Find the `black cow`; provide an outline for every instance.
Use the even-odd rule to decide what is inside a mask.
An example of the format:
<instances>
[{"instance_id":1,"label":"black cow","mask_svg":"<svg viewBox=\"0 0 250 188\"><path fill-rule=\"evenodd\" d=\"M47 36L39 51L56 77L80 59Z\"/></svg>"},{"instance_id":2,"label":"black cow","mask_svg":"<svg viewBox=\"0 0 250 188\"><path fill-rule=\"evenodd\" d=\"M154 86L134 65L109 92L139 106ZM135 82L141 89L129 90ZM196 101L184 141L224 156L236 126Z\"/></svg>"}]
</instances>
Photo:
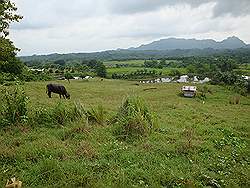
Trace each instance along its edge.
<instances>
[{"instance_id":1,"label":"black cow","mask_svg":"<svg viewBox=\"0 0 250 188\"><path fill-rule=\"evenodd\" d=\"M66 90L66 89L63 85L55 84L48 84L47 86L47 90L46 94L47 92L50 99L51 97L51 93L55 93L59 94L60 98L61 98L62 95L65 100L65 96L67 99L70 99L70 95Z\"/></svg>"}]
</instances>

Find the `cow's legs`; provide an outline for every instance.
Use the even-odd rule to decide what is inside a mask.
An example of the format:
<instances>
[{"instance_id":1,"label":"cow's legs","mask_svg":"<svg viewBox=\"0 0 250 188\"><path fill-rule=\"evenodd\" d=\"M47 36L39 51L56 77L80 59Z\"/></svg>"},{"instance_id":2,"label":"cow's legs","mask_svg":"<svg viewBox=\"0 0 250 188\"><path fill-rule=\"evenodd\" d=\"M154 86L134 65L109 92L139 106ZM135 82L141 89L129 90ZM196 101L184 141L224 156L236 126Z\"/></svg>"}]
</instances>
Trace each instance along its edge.
<instances>
[{"instance_id":1,"label":"cow's legs","mask_svg":"<svg viewBox=\"0 0 250 188\"><path fill-rule=\"evenodd\" d=\"M51 98L51 92L49 90L48 93L49 98Z\"/></svg>"},{"instance_id":2,"label":"cow's legs","mask_svg":"<svg viewBox=\"0 0 250 188\"><path fill-rule=\"evenodd\" d=\"M61 100L61 94L59 94L60 98Z\"/></svg>"}]
</instances>

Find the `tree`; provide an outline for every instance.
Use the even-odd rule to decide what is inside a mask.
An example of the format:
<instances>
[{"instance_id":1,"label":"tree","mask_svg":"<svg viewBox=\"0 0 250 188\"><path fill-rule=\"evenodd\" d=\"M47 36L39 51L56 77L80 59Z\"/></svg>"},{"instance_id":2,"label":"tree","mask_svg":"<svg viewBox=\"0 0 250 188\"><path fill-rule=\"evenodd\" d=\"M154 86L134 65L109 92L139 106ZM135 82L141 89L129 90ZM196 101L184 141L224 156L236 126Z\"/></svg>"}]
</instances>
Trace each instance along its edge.
<instances>
[{"instance_id":1,"label":"tree","mask_svg":"<svg viewBox=\"0 0 250 188\"><path fill-rule=\"evenodd\" d=\"M0 0L0 37L5 37L9 35L8 28L9 30L9 24L12 22L18 21L17 22L21 19L22 19L22 16L18 15L14 13L17 9L15 6L15 4L10 2L10 0Z\"/></svg>"},{"instance_id":2,"label":"tree","mask_svg":"<svg viewBox=\"0 0 250 188\"><path fill-rule=\"evenodd\" d=\"M0 0L0 72L10 73L15 74L20 74L24 65L15 57L18 50L10 40L6 38L9 34L9 24L12 22L17 22L23 17L14 13L17 9L14 4L9 1L11 0Z\"/></svg>"},{"instance_id":3,"label":"tree","mask_svg":"<svg viewBox=\"0 0 250 188\"><path fill-rule=\"evenodd\" d=\"M73 79L74 78L71 73L67 72L64 74L65 78L66 79L67 79L70 84L70 79Z\"/></svg>"},{"instance_id":4,"label":"tree","mask_svg":"<svg viewBox=\"0 0 250 188\"><path fill-rule=\"evenodd\" d=\"M0 37L0 72L16 74L20 74L24 65L15 57L16 53L16 49L17 50L13 44L9 39L6 39L2 37Z\"/></svg>"},{"instance_id":5,"label":"tree","mask_svg":"<svg viewBox=\"0 0 250 188\"><path fill-rule=\"evenodd\" d=\"M63 60L57 60L53 62L55 63L54 64L62 66L65 66L66 62Z\"/></svg>"},{"instance_id":6,"label":"tree","mask_svg":"<svg viewBox=\"0 0 250 188\"><path fill-rule=\"evenodd\" d=\"M103 63L99 63L96 67L95 69L96 71L97 76L99 76L105 78L107 75L107 73L105 65Z\"/></svg>"}]
</instances>

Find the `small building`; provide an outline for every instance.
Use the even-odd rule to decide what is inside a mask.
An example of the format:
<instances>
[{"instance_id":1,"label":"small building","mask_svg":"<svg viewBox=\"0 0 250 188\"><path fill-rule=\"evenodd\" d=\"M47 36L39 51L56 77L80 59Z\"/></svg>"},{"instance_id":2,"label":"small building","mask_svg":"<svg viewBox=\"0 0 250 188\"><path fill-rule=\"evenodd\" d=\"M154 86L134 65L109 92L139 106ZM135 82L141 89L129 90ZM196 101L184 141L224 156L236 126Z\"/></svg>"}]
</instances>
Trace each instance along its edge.
<instances>
[{"instance_id":1,"label":"small building","mask_svg":"<svg viewBox=\"0 0 250 188\"><path fill-rule=\"evenodd\" d=\"M199 81L201 84L206 83L210 81L211 81L211 79L207 77L205 77L204 80L201 80Z\"/></svg>"},{"instance_id":2,"label":"small building","mask_svg":"<svg viewBox=\"0 0 250 188\"><path fill-rule=\"evenodd\" d=\"M32 68L29 70L39 72L43 72L45 70L43 69L34 69Z\"/></svg>"},{"instance_id":3,"label":"small building","mask_svg":"<svg viewBox=\"0 0 250 188\"><path fill-rule=\"evenodd\" d=\"M246 76L242 75L242 78L246 80L249 80L250 78L249 76Z\"/></svg>"},{"instance_id":4,"label":"small building","mask_svg":"<svg viewBox=\"0 0 250 188\"><path fill-rule=\"evenodd\" d=\"M188 78L190 78L186 75L184 75L180 76L180 78L176 81L179 83L183 83L188 82Z\"/></svg>"},{"instance_id":5,"label":"small building","mask_svg":"<svg viewBox=\"0 0 250 188\"><path fill-rule=\"evenodd\" d=\"M196 86L183 86L182 89L183 96L188 97L194 97L196 94L196 90L197 92Z\"/></svg>"},{"instance_id":6,"label":"small building","mask_svg":"<svg viewBox=\"0 0 250 188\"><path fill-rule=\"evenodd\" d=\"M194 76L193 81L194 82L199 82L199 80L197 76Z\"/></svg>"}]
</instances>

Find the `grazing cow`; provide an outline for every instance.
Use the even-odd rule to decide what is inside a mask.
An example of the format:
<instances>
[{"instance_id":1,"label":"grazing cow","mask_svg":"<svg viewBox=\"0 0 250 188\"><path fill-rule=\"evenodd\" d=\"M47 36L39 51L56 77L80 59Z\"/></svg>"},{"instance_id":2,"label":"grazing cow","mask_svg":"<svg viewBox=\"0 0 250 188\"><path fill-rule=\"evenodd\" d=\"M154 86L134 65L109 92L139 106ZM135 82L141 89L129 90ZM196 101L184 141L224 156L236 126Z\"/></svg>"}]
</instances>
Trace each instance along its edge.
<instances>
[{"instance_id":1,"label":"grazing cow","mask_svg":"<svg viewBox=\"0 0 250 188\"><path fill-rule=\"evenodd\" d=\"M46 92L48 95L50 99L51 97L51 93L55 93L59 94L60 98L61 98L62 95L65 100L65 96L67 99L70 99L70 95L66 90L66 89L63 85L53 84L48 84L47 87L47 92Z\"/></svg>"}]
</instances>

